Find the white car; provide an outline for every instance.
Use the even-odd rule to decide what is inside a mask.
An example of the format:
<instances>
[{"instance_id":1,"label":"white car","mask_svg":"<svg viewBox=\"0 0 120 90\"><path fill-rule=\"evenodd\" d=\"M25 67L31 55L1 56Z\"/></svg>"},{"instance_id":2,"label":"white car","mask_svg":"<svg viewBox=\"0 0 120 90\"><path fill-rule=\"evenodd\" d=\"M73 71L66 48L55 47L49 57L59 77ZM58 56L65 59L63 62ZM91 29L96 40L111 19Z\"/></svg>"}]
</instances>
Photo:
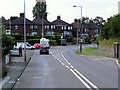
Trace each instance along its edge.
<instances>
[{"instance_id":1,"label":"white car","mask_svg":"<svg viewBox=\"0 0 120 90\"><path fill-rule=\"evenodd\" d=\"M10 55L13 56L20 56L19 51L20 50L16 48L12 48L14 49L10 50Z\"/></svg>"},{"instance_id":2,"label":"white car","mask_svg":"<svg viewBox=\"0 0 120 90\"><path fill-rule=\"evenodd\" d=\"M20 45L24 50L24 42L17 42L17 46L13 46L18 49L19 49ZM27 41L26 43L26 49L35 49L34 46L30 45Z\"/></svg>"}]
</instances>

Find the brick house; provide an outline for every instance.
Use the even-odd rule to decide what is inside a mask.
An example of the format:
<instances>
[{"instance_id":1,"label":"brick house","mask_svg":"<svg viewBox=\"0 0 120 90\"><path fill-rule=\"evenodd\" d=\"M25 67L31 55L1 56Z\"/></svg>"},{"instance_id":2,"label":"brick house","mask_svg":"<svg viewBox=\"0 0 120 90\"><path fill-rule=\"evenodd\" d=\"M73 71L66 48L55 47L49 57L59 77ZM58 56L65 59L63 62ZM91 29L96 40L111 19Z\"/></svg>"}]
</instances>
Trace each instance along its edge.
<instances>
[{"instance_id":1,"label":"brick house","mask_svg":"<svg viewBox=\"0 0 120 90\"><path fill-rule=\"evenodd\" d=\"M47 34L51 29L51 23L49 21L38 17L39 18L37 18L33 20L34 26L35 26L37 27L33 29L35 30L37 34L42 34L42 28L44 33L45 34ZM42 27L42 26L43 26L44 27Z\"/></svg>"},{"instance_id":2,"label":"brick house","mask_svg":"<svg viewBox=\"0 0 120 90\"><path fill-rule=\"evenodd\" d=\"M72 28L71 24L68 23L60 19L62 18L59 16L57 16L57 19L52 22L51 23L51 30L52 30L56 33L63 33L63 36L65 36L65 34L68 34L66 33L71 32Z\"/></svg>"},{"instance_id":3,"label":"brick house","mask_svg":"<svg viewBox=\"0 0 120 90\"><path fill-rule=\"evenodd\" d=\"M91 36L89 37L93 37L97 35L98 35L98 30L99 28L91 21L88 23L83 24L81 25L76 18L72 24L71 24L73 29L72 32L74 37L78 36L77 35L77 29L78 31L79 36L86 35Z\"/></svg>"},{"instance_id":4,"label":"brick house","mask_svg":"<svg viewBox=\"0 0 120 90\"><path fill-rule=\"evenodd\" d=\"M75 38L77 34L77 30L78 28L79 36L82 34L87 34L92 37L98 34L98 32L99 28L91 21L89 23L81 25L82 24L78 23L79 22L75 20L72 24L70 24L60 19L62 18L59 16L57 16L57 19L52 22L50 22L47 20L41 18L37 18L32 21L30 21L30 20L26 18L26 33L29 37L31 34L31 36L38 35L42 34L42 28L44 32L44 36L45 35L52 32L63 34L63 36L70 35L72 33ZM12 21L11 22L11 35L24 35L24 13L20 13L20 17ZM9 20L7 26L9 27ZM82 30L81 28L82 26Z\"/></svg>"},{"instance_id":5,"label":"brick house","mask_svg":"<svg viewBox=\"0 0 120 90\"><path fill-rule=\"evenodd\" d=\"M24 35L24 13L20 13L20 17L12 21L11 22L11 34L14 35ZM31 35L31 34L33 31L34 33L33 28L32 26L34 25L34 23L26 18L26 35Z\"/></svg>"}]
</instances>

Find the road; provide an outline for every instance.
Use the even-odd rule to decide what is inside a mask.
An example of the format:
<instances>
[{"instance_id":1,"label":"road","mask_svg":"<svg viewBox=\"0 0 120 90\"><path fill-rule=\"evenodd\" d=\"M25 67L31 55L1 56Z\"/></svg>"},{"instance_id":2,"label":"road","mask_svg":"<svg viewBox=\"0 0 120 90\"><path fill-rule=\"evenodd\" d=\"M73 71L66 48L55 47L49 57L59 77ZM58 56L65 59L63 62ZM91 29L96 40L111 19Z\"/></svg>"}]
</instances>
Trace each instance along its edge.
<instances>
[{"instance_id":1,"label":"road","mask_svg":"<svg viewBox=\"0 0 120 90\"><path fill-rule=\"evenodd\" d=\"M18 81L15 85L14 88L88 88L88 90L94 90L91 88L96 88L94 89L99 90L102 88L118 88L118 69L117 65L113 59L107 57L103 57L78 55L74 52L80 47L78 46L55 46L57 47L52 47L50 50L50 55L39 55L39 51L37 50L36 50L27 67ZM82 48L88 47L90 46L85 46Z\"/></svg>"}]
</instances>

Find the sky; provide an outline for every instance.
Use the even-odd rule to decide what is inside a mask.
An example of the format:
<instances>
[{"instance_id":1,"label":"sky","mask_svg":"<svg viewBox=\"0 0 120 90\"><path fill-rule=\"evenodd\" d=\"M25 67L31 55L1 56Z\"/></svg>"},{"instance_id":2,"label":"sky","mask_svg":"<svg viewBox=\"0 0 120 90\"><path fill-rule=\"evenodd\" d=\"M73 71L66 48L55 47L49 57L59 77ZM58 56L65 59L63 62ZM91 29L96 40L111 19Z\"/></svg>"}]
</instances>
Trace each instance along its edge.
<instances>
[{"instance_id":1,"label":"sky","mask_svg":"<svg viewBox=\"0 0 120 90\"><path fill-rule=\"evenodd\" d=\"M77 19L81 18L81 8L79 7L73 7L73 5L80 6L82 7L82 16L92 18L92 19L96 17L97 16L103 17L104 21L105 20L110 17L114 15L118 14L118 1L120 0L46 0L47 5L48 19L51 22L55 20L56 20L57 16L60 15L62 20L66 21L66 22L70 23L74 22L74 19L77 18ZM4 16L7 20L8 19L12 16L18 16L19 18L19 13L25 12L24 11L24 0L0 0L0 16ZM26 16L29 20L33 20L33 16L32 12L33 8L35 5L36 4L36 0L26 0Z\"/></svg>"}]
</instances>

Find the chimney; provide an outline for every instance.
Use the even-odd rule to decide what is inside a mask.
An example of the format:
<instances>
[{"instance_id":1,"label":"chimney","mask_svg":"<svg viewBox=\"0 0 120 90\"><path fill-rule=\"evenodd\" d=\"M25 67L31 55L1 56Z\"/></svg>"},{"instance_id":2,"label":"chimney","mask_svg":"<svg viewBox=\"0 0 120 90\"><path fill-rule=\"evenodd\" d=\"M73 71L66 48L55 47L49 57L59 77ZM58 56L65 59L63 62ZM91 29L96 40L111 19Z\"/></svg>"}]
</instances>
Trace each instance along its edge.
<instances>
[{"instance_id":1,"label":"chimney","mask_svg":"<svg viewBox=\"0 0 120 90\"><path fill-rule=\"evenodd\" d=\"M20 13L20 18L24 18L24 13Z\"/></svg>"},{"instance_id":2,"label":"chimney","mask_svg":"<svg viewBox=\"0 0 120 90\"><path fill-rule=\"evenodd\" d=\"M62 18L60 16L56 16L58 17L56 18L60 20Z\"/></svg>"}]
</instances>

